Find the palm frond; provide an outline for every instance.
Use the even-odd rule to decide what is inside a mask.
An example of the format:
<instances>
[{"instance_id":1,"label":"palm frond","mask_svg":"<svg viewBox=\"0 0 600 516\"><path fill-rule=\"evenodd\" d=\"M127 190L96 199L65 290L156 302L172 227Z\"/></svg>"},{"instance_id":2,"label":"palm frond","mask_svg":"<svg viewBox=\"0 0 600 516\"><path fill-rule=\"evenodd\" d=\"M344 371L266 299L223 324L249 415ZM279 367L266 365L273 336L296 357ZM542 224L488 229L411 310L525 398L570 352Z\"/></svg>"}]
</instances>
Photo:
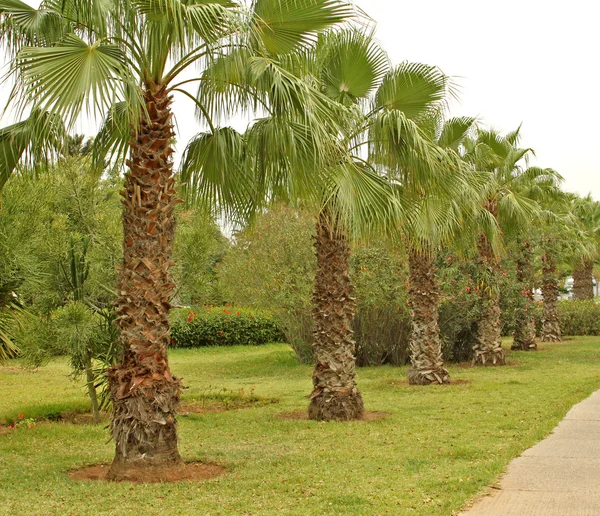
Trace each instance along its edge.
<instances>
[{"instance_id":1,"label":"palm frond","mask_svg":"<svg viewBox=\"0 0 600 516\"><path fill-rule=\"evenodd\" d=\"M123 51L117 46L99 41L90 45L74 34L68 34L57 45L50 47L24 47L19 51L16 64L22 80L24 91L23 100L25 105L32 103L38 108L61 116L68 125L72 124L85 106L90 113L104 113L112 104L124 99L128 85L134 92L137 86L129 71L129 62Z\"/></svg>"},{"instance_id":2,"label":"palm frond","mask_svg":"<svg viewBox=\"0 0 600 516\"><path fill-rule=\"evenodd\" d=\"M42 166L62 148L67 134L59 116L37 110L33 110L29 117L25 120L0 129L0 191L18 166L34 168Z\"/></svg>"},{"instance_id":3,"label":"palm frond","mask_svg":"<svg viewBox=\"0 0 600 516\"><path fill-rule=\"evenodd\" d=\"M473 117L456 117L448 120L443 124L441 132L437 140L438 145L443 148L450 149L458 153L459 148L472 130L477 119Z\"/></svg>"},{"instance_id":4,"label":"palm frond","mask_svg":"<svg viewBox=\"0 0 600 516\"><path fill-rule=\"evenodd\" d=\"M200 133L190 141L183 155L180 173L180 179L184 186L183 190L184 198L189 205L200 206L210 210L220 210L232 218L245 215L248 206L255 199L253 178L248 174L244 164L245 145L243 135L229 127L217 128L212 132Z\"/></svg>"},{"instance_id":5,"label":"palm frond","mask_svg":"<svg viewBox=\"0 0 600 516\"><path fill-rule=\"evenodd\" d=\"M344 105L352 104L367 97L374 89L382 79L389 67L389 60L384 50L376 43L371 34L356 29L352 30L329 31L322 36L315 52L318 57L318 65L323 89L327 96Z\"/></svg>"},{"instance_id":6,"label":"palm frond","mask_svg":"<svg viewBox=\"0 0 600 516\"><path fill-rule=\"evenodd\" d=\"M52 45L65 35L69 25L57 11L47 8L43 5L36 9L19 0L0 0L0 40L5 49L14 55L22 46L31 45L47 47Z\"/></svg>"},{"instance_id":7,"label":"palm frond","mask_svg":"<svg viewBox=\"0 0 600 516\"><path fill-rule=\"evenodd\" d=\"M254 30L258 36L260 43L269 54L273 55L289 53L293 51L299 46L312 43L318 33L334 25L342 22L353 15L353 9L350 4L336 0L255 0L252 5Z\"/></svg>"},{"instance_id":8,"label":"palm frond","mask_svg":"<svg viewBox=\"0 0 600 516\"><path fill-rule=\"evenodd\" d=\"M377 92L375 99L375 109L383 109L389 111L401 111L406 119L416 121L425 120L435 114L446 101L450 80L438 67L417 63L404 62L387 74Z\"/></svg>"}]
</instances>

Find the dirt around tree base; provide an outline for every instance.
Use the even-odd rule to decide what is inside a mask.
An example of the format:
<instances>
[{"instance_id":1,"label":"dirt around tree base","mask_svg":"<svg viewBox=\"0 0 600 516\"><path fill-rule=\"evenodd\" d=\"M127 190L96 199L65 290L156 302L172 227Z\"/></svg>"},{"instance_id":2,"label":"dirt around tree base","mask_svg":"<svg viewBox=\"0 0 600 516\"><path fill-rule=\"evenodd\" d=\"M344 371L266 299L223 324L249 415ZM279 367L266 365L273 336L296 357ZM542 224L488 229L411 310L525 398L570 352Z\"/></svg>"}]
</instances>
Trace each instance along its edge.
<instances>
[{"instance_id":1,"label":"dirt around tree base","mask_svg":"<svg viewBox=\"0 0 600 516\"><path fill-rule=\"evenodd\" d=\"M381 412L373 411L371 412L365 411L362 418L354 421L366 422L375 421L383 419L391 414L387 412ZM289 412L287 413L281 413L276 415L277 418L287 420L303 420L307 421L309 420L307 412Z\"/></svg>"},{"instance_id":2,"label":"dirt around tree base","mask_svg":"<svg viewBox=\"0 0 600 516\"><path fill-rule=\"evenodd\" d=\"M226 470L224 467L214 463L205 463L195 462L193 463L187 463L182 466L174 466L166 468L156 468L132 469L127 478L121 481L124 481L141 484L151 483L174 482L186 481L199 482L211 479L225 474ZM99 464L68 472L68 476L75 480L86 480L107 481L107 475L110 468L110 464Z\"/></svg>"}]
</instances>

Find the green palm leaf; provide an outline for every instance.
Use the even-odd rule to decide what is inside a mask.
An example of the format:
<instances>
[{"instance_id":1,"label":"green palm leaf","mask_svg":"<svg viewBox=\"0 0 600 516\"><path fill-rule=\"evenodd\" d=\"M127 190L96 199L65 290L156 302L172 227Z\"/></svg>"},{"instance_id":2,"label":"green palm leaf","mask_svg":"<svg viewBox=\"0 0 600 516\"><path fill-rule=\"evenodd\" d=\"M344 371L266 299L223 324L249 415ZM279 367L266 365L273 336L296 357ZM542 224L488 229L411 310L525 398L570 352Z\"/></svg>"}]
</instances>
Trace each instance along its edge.
<instances>
[{"instance_id":1,"label":"green palm leaf","mask_svg":"<svg viewBox=\"0 0 600 516\"><path fill-rule=\"evenodd\" d=\"M242 135L230 127L222 127L210 132L201 133L191 140L184 153L181 166L180 179L184 186L184 197L189 205L201 205L213 209L220 208L229 214L233 213L237 215L246 210L248 201L255 197L252 190L253 185L243 166L244 154L244 140Z\"/></svg>"},{"instance_id":2,"label":"green palm leaf","mask_svg":"<svg viewBox=\"0 0 600 516\"><path fill-rule=\"evenodd\" d=\"M188 0L135 0L134 4L141 14L145 15L150 25L159 24L158 30L162 33L162 37L181 43L193 43L199 41L215 42L226 33L231 23L232 19L229 8L237 6L233 1L216 1L212 2Z\"/></svg>"},{"instance_id":3,"label":"green palm leaf","mask_svg":"<svg viewBox=\"0 0 600 516\"><path fill-rule=\"evenodd\" d=\"M65 129L59 117L34 109L28 119L0 129L0 192L20 162L24 167L35 167L42 166L62 147L66 134Z\"/></svg>"},{"instance_id":4,"label":"green palm leaf","mask_svg":"<svg viewBox=\"0 0 600 516\"><path fill-rule=\"evenodd\" d=\"M128 70L128 61L124 53L118 46L104 43L100 41L90 45L74 34L69 34L54 47L23 47L18 54L17 63L22 79L27 99L34 102L38 108L61 115L69 124L73 122L85 105L90 112L104 112L119 96L124 97L126 85L136 87Z\"/></svg>"},{"instance_id":5,"label":"green palm leaf","mask_svg":"<svg viewBox=\"0 0 600 516\"><path fill-rule=\"evenodd\" d=\"M124 160L129 149L129 142L131 138L132 115L127 102L123 101L115 104L110 108L94 141L92 149L92 159L95 166L103 168L106 159L120 161Z\"/></svg>"},{"instance_id":6,"label":"green palm leaf","mask_svg":"<svg viewBox=\"0 0 600 516\"><path fill-rule=\"evenodd\" d=\"M316 34L335 24L342 22L353 14L353 10L349 4L335 0L255 0L253 7L254 16L253 25L262 45L269 53L273 55L291 52L298 46L313 41Z\"/></svg>"},{"instance_id":7,"label":"green palm leaf","mask_svg":"<svg viewBox=\"0 0 600 516\"><path fill-rule=\"evenodd\" d=\"M450 149L457 152L462 143L473 128L476 120L474 117L458 117L447 120L443 125L442 130L438 138L438 144L440 147Z\"/></svg>"},{"instance_id":8,"label":"green palm leaf","mask_svg":"<svg viewBox=\"0 0 600 516\"><path fill-rule=\"evenodd\" d=\"M316 51L320 61L321 80L326 95L335 100L345 105L354 103L359 99L365 98L375 88L389 68L389 64L387 56L381 47L373 40L372 36L357 30L346 30L344 31L330 31L320 38L319 45Z\"/></svg>"},{"instance_id":9,"label":"green palm leaf","mask_svg":"<svg viewBox=\"0 0 600 516\"><path fill-rule=\"evenodd\" d=\"M50 46L60 39L68 26L58 12L42 7L35 9L19 0L0 0L0 38L5 46L11 50L17 49L24 44L42 46Z\"/></svg>"},{"instance_id":10,"label":"green palm leaf","mask_svg":"<svg viewBox=\"0 0 600 516\"><path fill-rule=\"evenodd\" d=\"M380 109L401 111L406 119L421 121L436 115L441 105L445 103L450 84L448 77L442 73L438 67L421 64L405 62L387 74L384 78L375 98L375 108Z\"/></svg>"}]
</instances>

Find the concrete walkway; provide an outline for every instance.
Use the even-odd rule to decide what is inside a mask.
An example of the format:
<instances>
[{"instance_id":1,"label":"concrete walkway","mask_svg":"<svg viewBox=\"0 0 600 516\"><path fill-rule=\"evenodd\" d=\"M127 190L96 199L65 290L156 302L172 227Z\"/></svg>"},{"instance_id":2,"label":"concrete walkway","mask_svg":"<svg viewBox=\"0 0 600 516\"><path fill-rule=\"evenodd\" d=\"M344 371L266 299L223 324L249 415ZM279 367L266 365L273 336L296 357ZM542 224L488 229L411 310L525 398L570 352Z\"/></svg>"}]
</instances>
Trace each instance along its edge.
<instances>
[{"instance_id":1,"label":"concrete walkway","mask_svg":"<svg viewBox=\"0 0 600 516\"><path fill-rule=\"evenodd\" d=\"M585 400L572 408L549 437L529 449L509 464L507 472L500 482L500 489L476 502L473 508L460 514L467 516L600 516L600 389Z\"/></svg>"}]
</instances>

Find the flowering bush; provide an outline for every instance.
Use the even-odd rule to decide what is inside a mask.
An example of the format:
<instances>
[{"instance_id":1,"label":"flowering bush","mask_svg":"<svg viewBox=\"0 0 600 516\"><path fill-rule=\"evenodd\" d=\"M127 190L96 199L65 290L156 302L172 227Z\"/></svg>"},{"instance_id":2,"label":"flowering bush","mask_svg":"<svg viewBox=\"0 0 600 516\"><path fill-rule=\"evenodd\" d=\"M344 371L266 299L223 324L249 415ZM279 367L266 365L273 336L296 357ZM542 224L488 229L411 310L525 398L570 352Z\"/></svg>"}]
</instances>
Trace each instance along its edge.
<instances>
[{"instance_id":1,"label":"flowering bush","mask_svg":"<svg viewBox=\"0 0 600 516\"><path fill-rule=\"evenodd\" d=\"M173 310L171 314L172 319L171 336L171 347L187 348L192 347L245 345L258 345L273 342L280 342L285 339L284 335L273 316L267 312L248 309L233 308L229 306L223 307L205 307Z\"/></svg>"}]
</instances>

